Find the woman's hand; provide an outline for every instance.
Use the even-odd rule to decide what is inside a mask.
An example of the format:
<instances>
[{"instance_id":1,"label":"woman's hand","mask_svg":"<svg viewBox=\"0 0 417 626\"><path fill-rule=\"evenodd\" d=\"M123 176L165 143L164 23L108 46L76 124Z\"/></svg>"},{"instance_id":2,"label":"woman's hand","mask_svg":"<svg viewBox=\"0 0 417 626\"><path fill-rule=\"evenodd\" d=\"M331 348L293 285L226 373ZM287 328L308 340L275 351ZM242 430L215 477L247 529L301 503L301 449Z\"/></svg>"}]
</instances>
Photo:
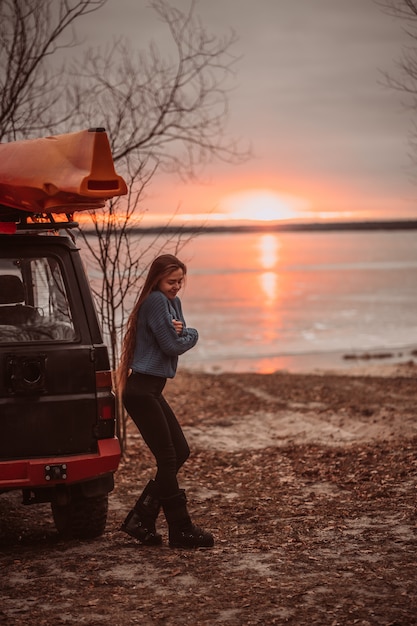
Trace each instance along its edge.
<instances>
[{"instance_id":1,"label":"woman's hand","mask_svg":"<svg viewBox=\"0 0 417 626\"><path fill-rule=\"evenodd\" d=\"M179 320L173 319L173 324L177 334L179 335L182 333L183 327L183 323Z\"/></svg>"}]
</instances>

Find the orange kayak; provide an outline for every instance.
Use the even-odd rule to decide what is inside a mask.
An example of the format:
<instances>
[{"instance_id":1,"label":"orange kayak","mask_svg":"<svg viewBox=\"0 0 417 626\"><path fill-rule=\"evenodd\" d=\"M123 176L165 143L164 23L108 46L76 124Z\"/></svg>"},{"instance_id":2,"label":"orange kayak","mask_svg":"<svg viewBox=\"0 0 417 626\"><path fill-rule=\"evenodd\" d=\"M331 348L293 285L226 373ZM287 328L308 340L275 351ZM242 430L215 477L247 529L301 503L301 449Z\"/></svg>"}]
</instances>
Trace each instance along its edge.
<instances>
[{"instance_id":1,"label":"orange kayak","mask_svg":"<svg viewBox=\"0 0 417 626\"><path fill-rule=\"evenodd\" d=\"M105 205L105 200L128 193L124 179L116 173L107 134L100 128L36 139L0 144L0 219L1 221L2 206L37 214L60 213L71 213L75 211L96 209Z\"/></svg>"}]
</instances>

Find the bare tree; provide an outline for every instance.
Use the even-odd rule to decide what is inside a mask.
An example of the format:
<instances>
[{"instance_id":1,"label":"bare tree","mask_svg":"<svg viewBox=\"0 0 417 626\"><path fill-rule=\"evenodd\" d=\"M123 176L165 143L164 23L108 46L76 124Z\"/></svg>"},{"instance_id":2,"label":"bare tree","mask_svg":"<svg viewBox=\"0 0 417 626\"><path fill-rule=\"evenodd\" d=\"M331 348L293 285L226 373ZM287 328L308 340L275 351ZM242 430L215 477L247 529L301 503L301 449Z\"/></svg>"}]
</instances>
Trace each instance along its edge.
<instances>
[{"instance_id":1,"label":"bare tree","mask_svg":"<svg viewBox=\"0 0 417 626\"><path fill-rule=\"evenodd\" d=\"M0 137L8 140L54 132L64 132L80 128L103 126L107 130L115 163L128 185L128 196L111 201L105 209L90 214L90 221L79 230L92 264L91 276L98 276L92 283L104 331L109 341L113 370L117 367L121 333L148 262L147 245L156 254L169 243L174 253L185 243L177 232L165 238L163 231L151 242L131 236L132 228L139 225L145 210L147 189L161 170L187 178L198 177L205 165L216 158L230 163L247 159L248 153L226 135L228 114L228 83L236 58L230 53L236 38L232 31L222 38L209 34L196 14L196 3L191 0L186 11L177 9L166 0L151 0L150 6L165 25L172 52L165 56L154 43L143 50L137 50L126 41L117 41L104 48L88 49L81 60L66 68L54 69L53 62L55 52L78 43L72 25L81 17L102 7L105 0L2 0L0 15L1 54L0 83L2 90L0 109ZM120 404L119 433L123 444L125 423Z\"/></svg>"},{"instance_id":2,"label":"bare tree","mask_svg":"<svg viewBox=\"0 0 417 626\"><path fill-rule=\"evenodd\" d=\"M0 141L9 141L47 133L71 119L73 112L67 105L65 75L62 67L54 69L50 62L58 50L76 45L76 40L73 29L74 24L85 15L101 8L107 0L13 0L1 0L0 5Z\"/></svg>"},{"instance_id":3,"label":"bare tree","mask_svg":"<svg viewBox=\"0 0 417 626\"><path fill-rule=\"evenodd\" d=\"M417 17L417 2L414 0L376 0L376 3L389 13L399 17L405 18L409 18L413 14Z\"/></svg>"},{"instance_id":4,"label":"bare tree","mask_svg":"<svg viewBox=\"0 0 417 626\"><path fill-rule=\"evenodd\" d=\"M403 49L399 52L399 56L397 62L397 70L395 75L391 73L384 73L385 79L388 85L404 94L404 104L406 108L417 112L417 50L416 46L417 36L417 0L374 0L380 7L389 14L395 16L401 20L405 32L409 39L410 45L404 45ZM414 124L411 130L410 141L414 165L417 160L417 123Z\"/></svg>"},{"instance_id":5,"label":"bare tree","mask_svg":"<svg viewBox=\"0 0 417 626\"><path fill-rule=\"evenodd\" d=\"M166 237L163 230L151 241L131 236L132 228L140 224L146 205L146 188L160 170L176 173L184 178L198 176L200 168L214 158L235 162L247 158L247 153L225 135L228 110L226 80L236 59L229 53L236 36L232 33L223 39L209 35L195 14L193 1L188 12L179 11L163 0L154 0L151 5L165 24L175 51L167 60L153 43L146 51L135 51L129 44L118 42L104 53L100 50L89 50L84 58L81 77L76 69L78 84L73 101L82 101L79 119L94 120L108 129L115 162L125 176L129 190L128 197L114 200L103 210L91 215L95 237L90 238L90 229L81 229L81 234L92 258L104 278L95 293L104 327L110 343L113 367L116 368L122 330L133 302L131 293L137 293L148 260L147 247L155 254L169 244L175 253L185 242L178 232ZM119 434L123 440L125 421L121 416Z\"/></svg>"},{"instance_id":6,"label":"bare tree","mask_svg":"<svg viewBox=\"0 0 417 626\"><path fill-rule=\"evenodd\" d=\"M160 253L169 251L176 255L193 235L183 235L179 229L165 233L163 228L155 235L148 237L130 228L130 220L134 218L136 225L140 219L140 214L138 220L134 215L140 191L132 192L133 182L129 186L129 197L135 196L134 200L129 200L122 206L119 201L111 201L110 206L105 215L90 214L92 226L81 228L80 233L86 248L87 264L100 277L97 281L90 278L91 287L96 301L107 343L109 347L112 371L116 372L118 366L121 341L124 327L141 285L143 277L152 258ZM123 451L126 446L126 434L127 416L124 410L120 394L116 394L117 404L117 432ZM117 377L114 377L114 386L117 392Z\"/></svg>"}]
</instances>

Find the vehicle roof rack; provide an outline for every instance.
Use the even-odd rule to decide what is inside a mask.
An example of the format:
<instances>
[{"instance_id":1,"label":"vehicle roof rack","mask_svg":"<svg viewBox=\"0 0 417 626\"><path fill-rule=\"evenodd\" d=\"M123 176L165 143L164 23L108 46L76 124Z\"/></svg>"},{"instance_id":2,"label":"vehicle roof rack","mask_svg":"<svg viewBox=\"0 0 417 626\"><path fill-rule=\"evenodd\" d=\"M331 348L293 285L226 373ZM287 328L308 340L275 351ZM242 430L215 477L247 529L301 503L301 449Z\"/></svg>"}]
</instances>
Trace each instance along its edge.
<instances>
[{"instance_id":1,"label":"vehicle roof rack","mask_svg":"<svg viewBox=\"0 0 417 626\"><path fill-rule=\"evenodd\" d=\"M0 205L1 212L0 223L0 233L5 233L12 234L16 232L36 232L55 231L73 229L79 226L78 222L73 221L73 213L59 214L60 218L67 218L56 220L54 214L50 213L41 213L33 214L8 207Z\"/></svg>"}]
</instances>

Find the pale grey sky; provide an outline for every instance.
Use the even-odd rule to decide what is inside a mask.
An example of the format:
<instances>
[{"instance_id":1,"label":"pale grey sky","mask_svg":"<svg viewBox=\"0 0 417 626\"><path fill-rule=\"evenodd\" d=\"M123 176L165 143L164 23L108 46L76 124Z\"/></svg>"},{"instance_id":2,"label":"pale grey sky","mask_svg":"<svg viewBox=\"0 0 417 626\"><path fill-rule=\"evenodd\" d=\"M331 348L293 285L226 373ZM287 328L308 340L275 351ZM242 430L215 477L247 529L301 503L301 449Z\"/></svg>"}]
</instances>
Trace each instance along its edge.
<instances>
[{"instance_id":1,"label":"pale grey sky","mask_svg":"<svg viewBox=\"0 0 417 626\"><path fill-rule=\"evenodd\" d=\"M408 142L412 116L402 105L403 95L384 85L383 72L394 73L403 45L408 42L403 23L383 12L373 0L197 0L196 10L205 26L215 34L222 34L232 27L239 38L233 50L241 58L237 64L230 101L230 133L252 142L254 158L242 166L213 165L207 173L211 178L212 202L221 204L223 197L245 188L263 187L282 194L294 194L311 198L313 210L342 215L358 211L356 217L378 211L382 217L417 216L415 199L417 188L412 181ZM167 32L146 2L139 0L109 0L103 10L83 19L83 29L88 29L88 43L94 45L113 38L126 37L139 48L145 48L152 38L163 51L167 44ZM195 206L200 186L174 182L164 177L150 204L151 210L168 212L180 204L185 212L208 210L202 199L200 208ZM189 0L172 0L172 4L184 9L189 6ZM203 184L200 195L207 196L207 188ZM327 183L329 193L322 191ZM168 197L173 206L167 207Z\"/></svg>"}]
</instances>

